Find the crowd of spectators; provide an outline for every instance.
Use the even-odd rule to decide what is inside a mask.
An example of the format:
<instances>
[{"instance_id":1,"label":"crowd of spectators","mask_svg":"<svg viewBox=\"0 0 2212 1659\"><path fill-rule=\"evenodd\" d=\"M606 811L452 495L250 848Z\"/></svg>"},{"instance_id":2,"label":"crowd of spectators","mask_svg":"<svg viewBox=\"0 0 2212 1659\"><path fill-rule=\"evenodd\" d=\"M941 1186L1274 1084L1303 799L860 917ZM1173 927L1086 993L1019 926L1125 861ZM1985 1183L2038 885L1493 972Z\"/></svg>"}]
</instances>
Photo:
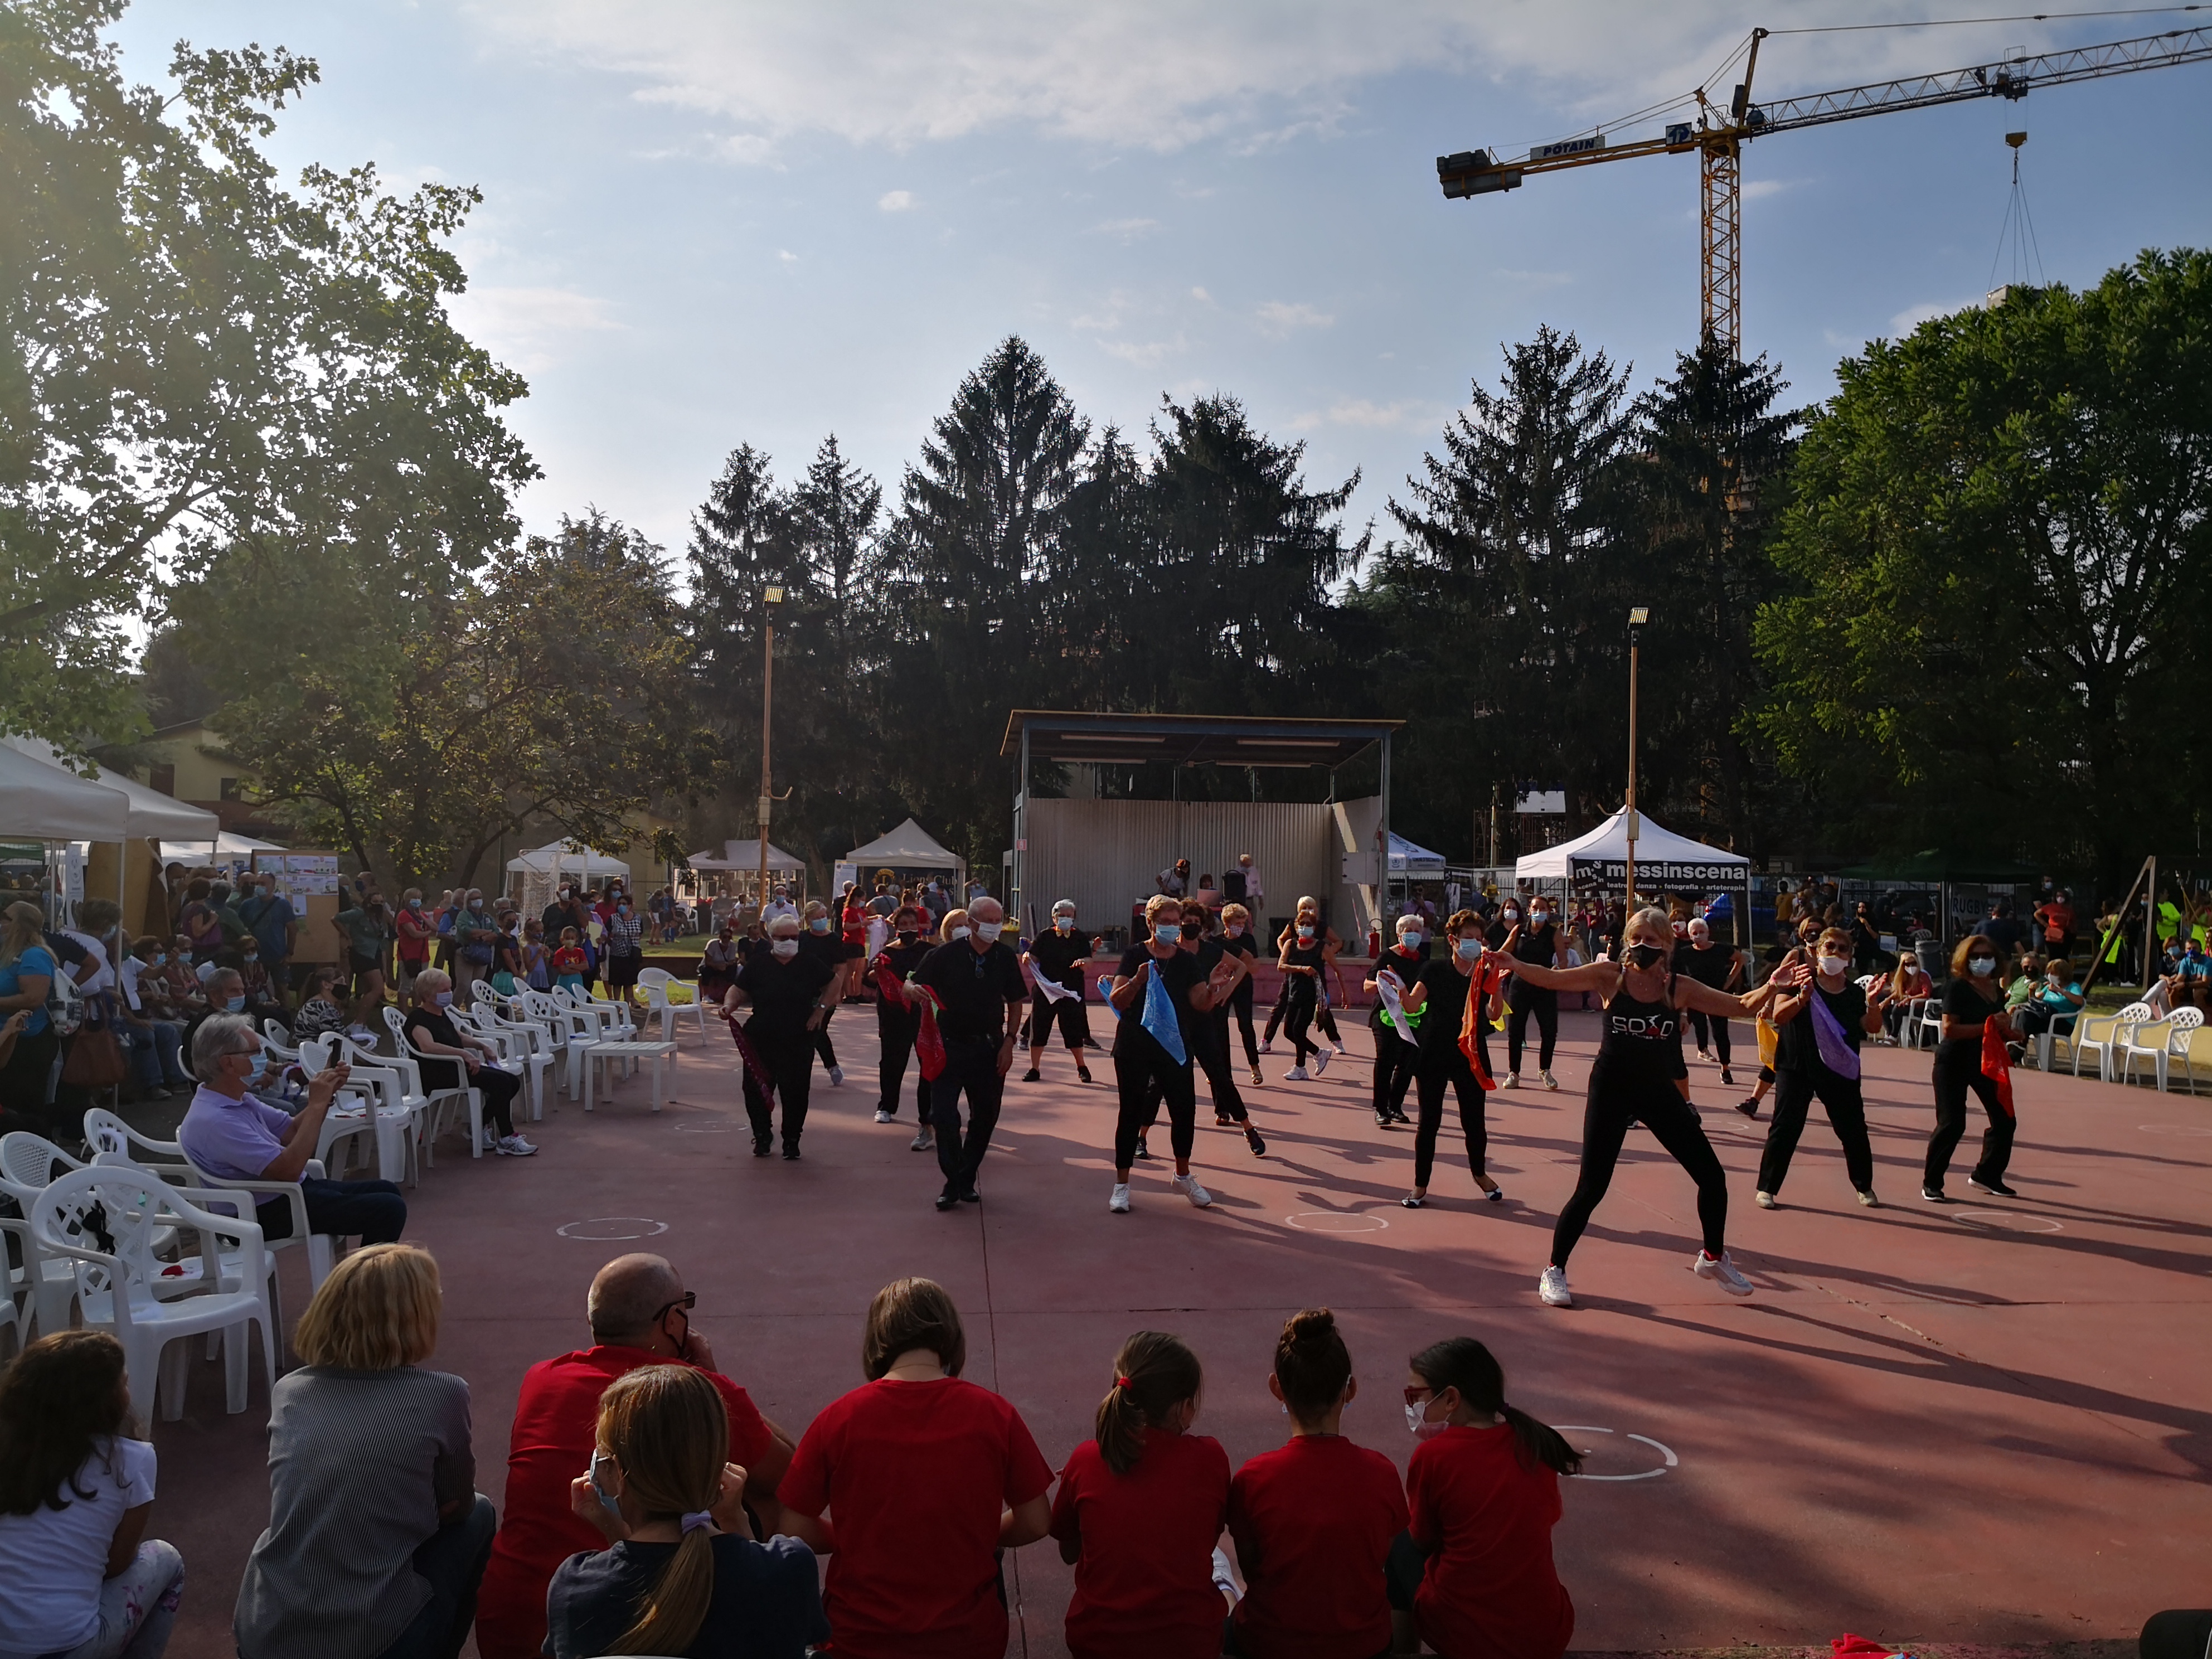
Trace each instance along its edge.
<instances>
[{"instance_id":1,"label":"crowd of spectators","mask_svg":"<svg viewBox=\"0 0 2212 1659\"><path fill-rule=\"evenodd\" d=\"M472 1632L482 1659L649 1654L713 1659L797 1659L818 1648L853 1659L1001 1653L1008 1639L1006 1553L1049 1539L1075 1572L1065 1636L1078 1659L1139 1653L1362 1659L1419 1649L1560 1659L1574 1629L1573 1605L1553 1565L1561 1477L1580 1463L1559 1434L1507 1402L1502 1369L1481 1342L1455 1336L1412 1356L1401 1391L1413 1449L1407 1471L1344 1433L1361 1383L1330 1310L1306 1309L1285 1323L1265 1385L1285 1414L1285 1443L1233 1469L1219 1442L1195 1431L1205 1390L1200 1357L1175 1334L1139 1331L1113 1355L1093 1431L1054 1467L1012 1401L963 1378L966 1337L951 1296L929 1279L900 1279L875 1296L862 1326L860 1385L827 1405L796 1439L763 1417L691 1321L698 1300L665 1258L627 1255L600 1269L586 1299L590 1346L538 1361L524 1376L512 1425L502 1514L478 1491L468 1382L434 1368L443 1299L437 1263L421 1248L386 1243L345 1256L317 1291L293 1338L301 1364L276 1383L269 1431L270 1516L236 1587L231 1624L240 1659L453 1659ZM103 1332L42 1336L0 1380L0 1652L158 1659L187 1584L185 1554L144 1533L159 1473L154 1447L136 1434L120 1345Z\"/></svg>"}]
</instances>

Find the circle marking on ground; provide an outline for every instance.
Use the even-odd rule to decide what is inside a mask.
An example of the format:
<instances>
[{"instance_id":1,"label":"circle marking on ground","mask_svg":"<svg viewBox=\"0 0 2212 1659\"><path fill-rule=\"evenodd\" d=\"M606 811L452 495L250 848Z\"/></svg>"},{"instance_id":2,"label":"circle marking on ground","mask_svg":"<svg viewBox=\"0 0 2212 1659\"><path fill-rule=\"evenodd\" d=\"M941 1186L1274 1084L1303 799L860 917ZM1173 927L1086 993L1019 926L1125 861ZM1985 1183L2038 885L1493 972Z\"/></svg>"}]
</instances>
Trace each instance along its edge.
<instances>
[{"instance_id":1,"label":"circle marking on ground","mask_svg":"<svg viewBox=\"0 0 2212 1659\"><path fill-rule=\"evenodd\" d=\"M2141 1132L2159 1135L2191 1137L2212 1137L2212 1125L2179 1124L2173 1123L2147 1123L2137 1126Z\"/></svg>"},{"instance_id":2,"label":"circle marking on ground","mask_svg":"<svg viewBox=\"0 0 2212 1659\"><path fill-rule=\"evenodd\" d=\"M1679 1457L1670 1448L1651 1437L1633 1432L1626 1435L1625 1438L1640 1443L1655 1449L1662 1456L1663 1463L1658 1467L1630 1474L1583 1474L1572 1478L1586 1480L1621 1482L1656 1478L1679 1466ZM1613 1434L1614 1430L1602 1426L1561 1425L1555 1427L1563 1437L1581 1434Z\"/></svg>"},{"instance_id":3,"label":"circle marking on ground","mask_svg":"<svg viewBox=\"0 0 2212 1659\"><path fill-rule=\"evenodd\" d=\"M606 1242L641 1238L667 1232L670 1224L647 1218L616 1216L589 1218L566 1224L556 1229L557 1237L581 1241Z\"/></svg>"},{"instance_id":4,"label":"circle marking on ground","mask_svg":"<svg viewBox=\"0 0 2212 1659\"><path fill-rule=\"evenodd\" d=\"M1293 1213L1284 1218L1284 1224L1297 1230L1321 1234L1348 1235L1387 1230L1390 1223L1383 1217L1365 1212L1308 1212Z\"/></svg>"},{"instance_id":5,"label":"circle marking on ground","mask_svg":"<svg viewBox=\"0 0 2212 1659\"><path fill-rule=\"evenodd\" d=\"M1989 1209L1971 1209L1948 1212L1950 1218L1963 1224L1990 1231L2002 1231L2056 1233L2063 1231L2063 1224L2052 1218L2015 1212Z\"/></svg>"}]
</instances>

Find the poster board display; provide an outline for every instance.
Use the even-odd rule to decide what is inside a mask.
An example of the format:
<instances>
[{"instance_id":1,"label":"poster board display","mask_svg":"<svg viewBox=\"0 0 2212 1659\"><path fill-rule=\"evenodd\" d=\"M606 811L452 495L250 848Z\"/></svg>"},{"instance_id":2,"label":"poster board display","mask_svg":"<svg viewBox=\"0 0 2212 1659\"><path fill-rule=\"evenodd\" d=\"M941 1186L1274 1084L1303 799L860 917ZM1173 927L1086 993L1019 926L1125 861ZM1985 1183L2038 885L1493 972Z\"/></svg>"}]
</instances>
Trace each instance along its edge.
<instances>
[{"instance_id":1,"label":"poster board display","mask_svg":"<svg viewBox=\"0 0 2212 1659\"><path fill-rule=\"evenodd\" d=\"M338 937L332 922L340 907L338 855L333 852L295 849L253 854L255 872L276 875L280 892L300 917L300 931L293 963L337 964L340 955Z\"/></svg>"}]
</instances>

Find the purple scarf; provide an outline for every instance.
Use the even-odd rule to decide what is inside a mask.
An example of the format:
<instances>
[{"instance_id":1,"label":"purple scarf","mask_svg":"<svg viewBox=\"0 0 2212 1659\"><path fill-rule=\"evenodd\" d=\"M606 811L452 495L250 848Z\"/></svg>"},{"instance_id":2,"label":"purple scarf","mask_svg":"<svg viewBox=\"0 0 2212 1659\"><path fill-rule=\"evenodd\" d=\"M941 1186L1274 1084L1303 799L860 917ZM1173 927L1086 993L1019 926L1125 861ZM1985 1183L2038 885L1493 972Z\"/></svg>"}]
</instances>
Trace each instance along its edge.
<instances>
[{"instance_id":1,"label":"purple scarf","mask_svg":"<svg viewBox=\"0 0 2212 1659\"><path fill-rule=\"evenodd\" d=\"M1841 1024L1815 985L1810 1011L1818 1051L1823 1065L1839 1076L1856 1081L1861 1076L1861 1059Z\"/></svg>"}]
</instances>

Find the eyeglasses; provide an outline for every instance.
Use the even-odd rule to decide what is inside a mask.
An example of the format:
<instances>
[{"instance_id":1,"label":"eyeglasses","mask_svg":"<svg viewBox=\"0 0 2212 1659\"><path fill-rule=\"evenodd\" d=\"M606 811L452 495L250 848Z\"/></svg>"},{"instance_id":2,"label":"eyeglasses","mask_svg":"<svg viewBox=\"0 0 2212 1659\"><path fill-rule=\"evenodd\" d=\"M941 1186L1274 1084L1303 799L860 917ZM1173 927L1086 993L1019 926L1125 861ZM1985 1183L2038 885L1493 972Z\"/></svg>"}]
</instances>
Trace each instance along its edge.
<instances>
[{"instance_id":1,"label":"eyeglasses","mask_svg":"<svg viewBox=\"0 0 2212 1659\"><path fill-rule=\"evenodd\" d=\"M1420 1405L1425 1401L1434 1397L1435 1389L1425 1385L1408 1385L1403 1390L1404 1403L1409 1407Z\"/></svg>"},{"instance_id":2,"label":"eyeglasses","mask_svg":"<svg viewBox=\"0 0 2212 1659\"><path fill-rule=\"evenodd\" d=\"M678 1298L665 1304L655 1312L650 1322L656 1325L671 1311L681 1308L688 1314L696 1306L696 1292L688 1291Z\"/></svg>"}]
</instances>

